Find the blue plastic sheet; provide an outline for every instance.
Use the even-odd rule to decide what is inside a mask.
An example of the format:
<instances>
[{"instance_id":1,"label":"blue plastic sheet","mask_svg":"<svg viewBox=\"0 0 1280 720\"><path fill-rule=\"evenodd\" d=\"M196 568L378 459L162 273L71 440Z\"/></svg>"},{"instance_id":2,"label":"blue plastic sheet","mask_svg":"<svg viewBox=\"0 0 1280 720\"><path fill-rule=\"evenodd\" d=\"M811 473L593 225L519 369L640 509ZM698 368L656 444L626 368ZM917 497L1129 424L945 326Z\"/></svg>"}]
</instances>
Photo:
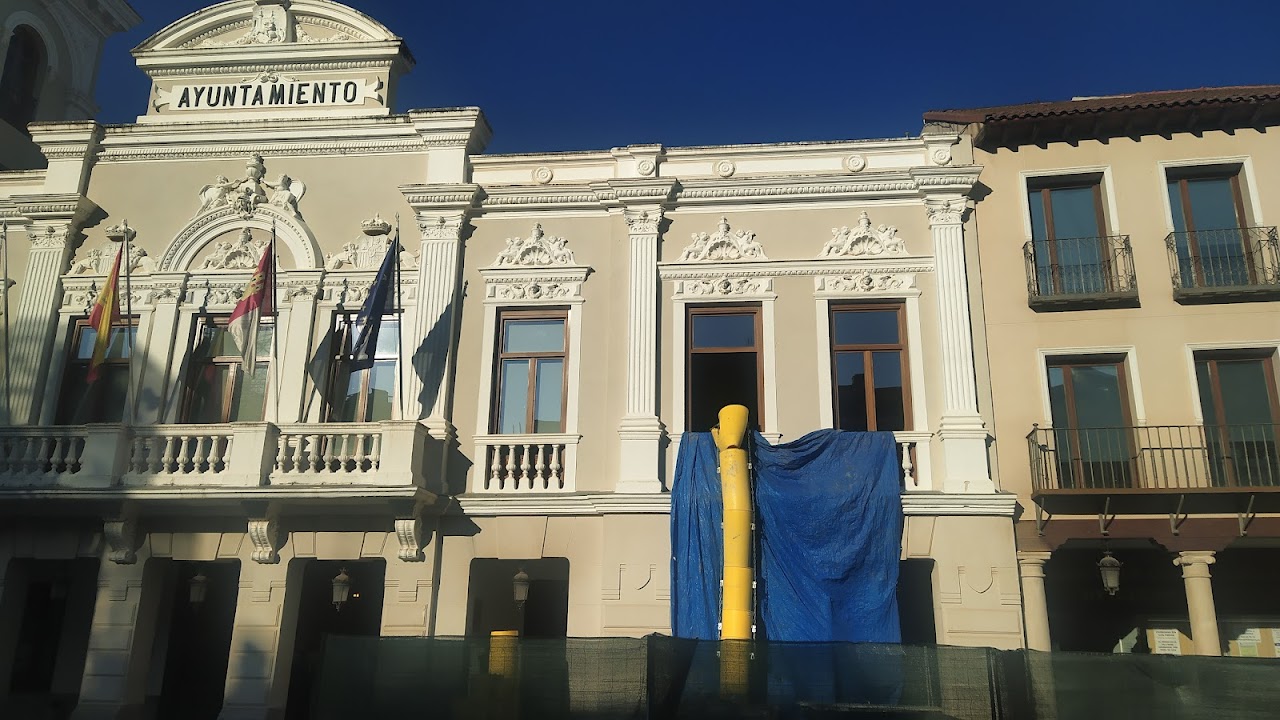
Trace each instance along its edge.
<instances>
[{"instance_id":1,"label":"blue plastic sheet","mask_svg":"<svg viewBox=\"0 0 1280 720\"><path fill-rule=\"evenodd\" d=\"M757 638L788 642L900 642L896 594L902 524L897 446L891 433L857 433L823 430L775 447L754 433L751 451L756 518ZM682 436L672 492L672 630L677 637L717 640L722 566L721 495L716 448L709 433L686 433Z\"/></svg>"}]
</instances>

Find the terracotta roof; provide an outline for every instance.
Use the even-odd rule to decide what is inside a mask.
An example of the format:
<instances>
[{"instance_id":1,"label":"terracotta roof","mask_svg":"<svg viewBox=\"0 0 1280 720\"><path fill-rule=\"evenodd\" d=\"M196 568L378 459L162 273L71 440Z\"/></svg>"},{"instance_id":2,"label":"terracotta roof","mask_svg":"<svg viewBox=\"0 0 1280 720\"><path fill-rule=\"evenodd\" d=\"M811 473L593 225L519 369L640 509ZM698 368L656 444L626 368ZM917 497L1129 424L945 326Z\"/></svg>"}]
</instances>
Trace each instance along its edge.
<instances>
[{"instance_id":1,"label":"terracotta roof","mask_svg":"<svg viewBox=\"0 0 1280 720\"><path fill-rule=\"evenodd\" d=\"M1203 105L1244 103L1280 100L1280 85L1253 85L1135 93L1131 94L964 109L935 110L924 113L924 121L963 123L1013 121L1061 116L1184 107Z\"/></svg>"}]
</instances>

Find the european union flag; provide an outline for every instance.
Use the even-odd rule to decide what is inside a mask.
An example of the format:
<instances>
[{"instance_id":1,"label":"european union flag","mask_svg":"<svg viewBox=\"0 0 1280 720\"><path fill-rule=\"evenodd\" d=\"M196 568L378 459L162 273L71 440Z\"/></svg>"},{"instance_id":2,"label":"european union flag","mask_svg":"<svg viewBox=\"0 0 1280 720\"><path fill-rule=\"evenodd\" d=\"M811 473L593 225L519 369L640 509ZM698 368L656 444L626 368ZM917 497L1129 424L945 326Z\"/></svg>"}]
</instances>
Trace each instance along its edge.
<instances>
[{"instance_id":1,"label":"european union flag","mask_svg":"<svg viewBox=\"0 0 1280 720\"><path fill-rule=\"evenodd\" d=\"M357 366L372 364L377 344L377 338L383 318L388 313L394 311L393 302L393 284L397 286L398 264L400 245L397 232L388 249L385 257L371 286L364 304L353 322L352 362Z\"/></svg>"}]
</instances>

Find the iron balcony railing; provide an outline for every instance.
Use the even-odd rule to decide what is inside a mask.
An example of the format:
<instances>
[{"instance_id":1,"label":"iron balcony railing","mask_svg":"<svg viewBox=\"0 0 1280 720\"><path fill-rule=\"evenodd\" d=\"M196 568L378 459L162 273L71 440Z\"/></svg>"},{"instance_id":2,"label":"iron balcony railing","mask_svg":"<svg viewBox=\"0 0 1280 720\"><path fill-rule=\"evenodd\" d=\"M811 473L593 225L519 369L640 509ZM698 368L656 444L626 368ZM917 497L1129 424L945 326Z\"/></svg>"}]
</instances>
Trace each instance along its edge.
<instances>
[{"instance_id":1,"label":"iron balcony railing","mask_svg":"<svg viewBox=\"0 0 1280 720\"><path fill-rule=\"evenodd\" d=\"M1166 242L1175 297L1193 297L1197 295L1254 294L1280 291L1280 245L1276 227L1251 227L1214 230L1203 230L1169 233Z\"/></svg>"},{"instance_id":2,"label":"iron balcony railing","mask_svg":"<svg viewBox=\"0 0 1280 720\"><path fill-rule=\"evenodd\" d=\"M1280 424L1261 424L1206 426L1178 426L1033 428L1028 438L1034 492L1073 490L1159 490L1182 489L1279 488L1280 480Z\"/></svg>"},{"instance_id":3,"label":"iron balcony railing","mask_svg":"<svg viewBox=\"0 0 1280 720\"><path fill-rule=\"evenodd\" d=\"M1024 246L1029 299L1032 306L1117 301L1137 298L1136 276L1129 237L1125 235L1101 237L1045 239L1028 241Z\"/></svg>"}]
</instances>

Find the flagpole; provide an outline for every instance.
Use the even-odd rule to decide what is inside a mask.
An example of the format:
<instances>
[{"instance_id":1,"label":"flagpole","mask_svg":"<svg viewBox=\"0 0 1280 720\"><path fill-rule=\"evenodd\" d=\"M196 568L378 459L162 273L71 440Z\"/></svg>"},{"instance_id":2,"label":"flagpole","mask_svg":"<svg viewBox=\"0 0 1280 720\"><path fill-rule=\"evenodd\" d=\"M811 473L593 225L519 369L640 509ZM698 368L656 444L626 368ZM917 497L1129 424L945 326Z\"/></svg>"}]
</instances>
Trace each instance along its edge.
<instances>
[{"instance_id":1,"label":"flagpole","mask_svg":"<svg viewBox=\"0 0 1280 720\"><path fill-rule=\"evenodd\" d=\"M280 420L280 398L281 392L278 353L279 334L281 330L279 320L278 275L278 256L276 252L277 228L275 220L272 221L272 234L269 249L271 253L271 277L272 281L271 294L271 302L273 319L272 328L272 366L275 390L275 414L274 421L278 424Z\"/></svg>"},{"instance_id":2,"label":"flagpole","mask_svg":"<svg viewBox=\"0 0 1280 720\"><path fill-rule=\"evenodd\" d=\"M398 381L397 393L399 397L400 416L402 420L407 420L404 392L404 376L406 369L403 352L403 341L406 328L406 320L401 292L400 231L400 217L397 211L395 237L392 244L392 249L396 254L396 270L395 305L398 329L397 337L398 371L397 375Z\"/></svg>"},{"instance_id":3,"label":"flagpole","mask_svg":"<svg viewBox=\"0 0 1280 720\"><path fill-rule=\"evenodd\" d=\"M0 271L3 275L4 351L4 367L6 423L13 425L11 397L10 340L9 276L8 255L8 235L7 220L0 221L0 242L4 243L0 253Z\"/></svg>"},{"instance_id":4,"label":"flagpole","mask_svg":"<svg viewBox=\"0 0 1280 720\"><path fill-rule=\"evenodd\" d=\"M124 241L122 262L124 266L126 290L125 296L126 308L126 335L125 339L127 351L126 378L126 389L127 411L124 417L124 422L126 426L133 423L136 410L136 393L132 383L132 368L135 345L133 334L133 322L131 300L131 264L130 249L131 237L134 233L125 219L122 224Z\"/></svg>"}]
</instances>

